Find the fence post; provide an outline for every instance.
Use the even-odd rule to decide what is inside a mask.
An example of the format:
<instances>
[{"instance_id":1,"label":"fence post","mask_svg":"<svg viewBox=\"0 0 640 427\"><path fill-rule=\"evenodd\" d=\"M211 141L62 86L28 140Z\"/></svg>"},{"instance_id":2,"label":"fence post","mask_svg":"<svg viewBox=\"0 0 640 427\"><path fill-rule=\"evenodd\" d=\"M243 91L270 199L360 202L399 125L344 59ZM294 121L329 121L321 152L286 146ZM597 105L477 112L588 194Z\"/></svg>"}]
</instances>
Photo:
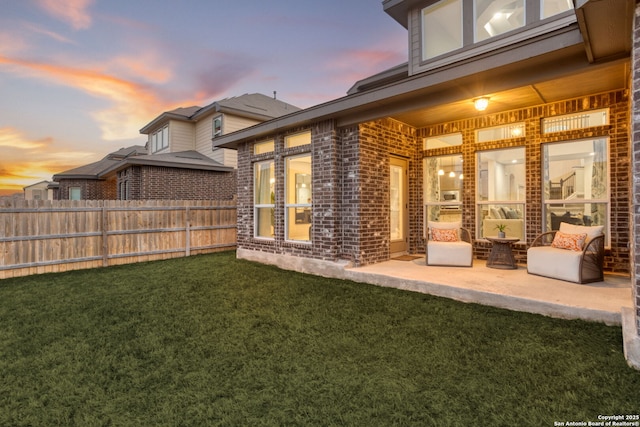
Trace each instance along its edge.
<instances>
[{"instance_id":1,"label":"fence post","mask_svg":"<svg viewBox=\"0 0 640 427\"><path fill-rule=\"evenodd\" d=\"M186 232L185 241L185 256L190 256L190 207L186 205L185 212L185 234Z\"/></svg>"},{"instance_id":2,"label":"fence post","mask_svg":"<svg viewBox=\"0 0 640 427\"><path fill-rule=\"evenodd\" d=\"M102 207L102 239L103 261L103 267L107 267L109 263L108 258L109 251L108 238L108 217L106 203Z\"/></svg>"}]
</instances>

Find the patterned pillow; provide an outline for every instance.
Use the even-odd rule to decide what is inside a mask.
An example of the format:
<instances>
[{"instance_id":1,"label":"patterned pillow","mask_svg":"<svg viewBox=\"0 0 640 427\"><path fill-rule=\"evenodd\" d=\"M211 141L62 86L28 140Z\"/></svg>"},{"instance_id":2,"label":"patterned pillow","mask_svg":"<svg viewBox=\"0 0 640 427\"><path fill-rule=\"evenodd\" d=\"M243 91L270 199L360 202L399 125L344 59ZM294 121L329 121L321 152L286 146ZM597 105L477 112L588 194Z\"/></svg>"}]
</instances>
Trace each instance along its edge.
<instances>
[{"instance_id":1,"label":"patterned pillow","mask_svg":"<svg viewBox=\"0 0 640 427\"><path fill-rule=\"evenodd\" d=\"M565 233L558 231L555 236L551 245L553 248L567 249L575 251L582 251L587 235L586 233L578 234L571 234Z\"/></svg>"},{"instance_id":2,"label":"patterned pillow","mask_svg":"<svg viewBox=\"0 0 640 427\"><path fill-rule=\"evenodd\" d=\"M449 242L454 242L458 241L458 229L444 229L434 228L431 230L432 236L432 241Z\"/></svg>"}]
</instances>

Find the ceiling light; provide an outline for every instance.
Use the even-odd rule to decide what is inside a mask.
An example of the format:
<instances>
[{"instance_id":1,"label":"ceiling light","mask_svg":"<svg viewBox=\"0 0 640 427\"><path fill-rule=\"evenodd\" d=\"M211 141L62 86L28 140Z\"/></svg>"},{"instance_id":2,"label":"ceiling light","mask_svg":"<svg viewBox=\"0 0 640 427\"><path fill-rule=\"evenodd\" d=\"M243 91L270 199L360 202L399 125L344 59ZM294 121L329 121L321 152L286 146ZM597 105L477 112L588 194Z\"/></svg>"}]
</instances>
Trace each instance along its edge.
<instances>
[{"instance_id":1,"label":"ceiling light","mask_svg":"<svg viewBox=\"0 0 640 427\"><path fill-rule=\"evenodd\" d=\"M449 173L449 177L451 178L455 178L456 175L454 171L452 171Z\"/></svg>"},{"instance_id":2,"label":"ceiling light","mask_svg":"<svg viewBox=\"0 0 640 427\"><path fill-rule=\"evenodd\" d=\"M438 171L438 175L442 176L444 175L444 171L445 170L441 169Z\"/></svg>"},{"instance_id":3,"label":"ceiling light","mask_svg":"<svg viewBox=\"0 0 640 427\"><path fill-rule=\"evenodd\" d=\"M475 106L476 110L480 111L484 111L488 106L489 98L487 97L482 97L478 98L473 101Z\"/></svg>"}]
</instances>

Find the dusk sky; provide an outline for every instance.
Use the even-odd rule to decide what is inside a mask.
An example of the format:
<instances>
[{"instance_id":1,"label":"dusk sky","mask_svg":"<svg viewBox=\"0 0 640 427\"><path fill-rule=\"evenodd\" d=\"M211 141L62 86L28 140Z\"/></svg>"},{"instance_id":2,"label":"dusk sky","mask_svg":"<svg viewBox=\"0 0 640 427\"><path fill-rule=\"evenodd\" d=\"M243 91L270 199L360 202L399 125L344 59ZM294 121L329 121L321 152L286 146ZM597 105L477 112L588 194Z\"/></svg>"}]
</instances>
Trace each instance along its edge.
<instances>
[{"instance_id":1,"label":"dusk sky","mask_svg":"<svg viewBox=\"0 0 640 427\"><path fill-rule=\"evenodd\" d=\"M271 96L276 90L278 99L305 108L344 96L355 81L407 61L407 31L382 11L382 0L3 0L0 16L0 195L22 192L24 186L51 179L53 174L96 161L119 148L147 142L139 130L164 111L195 105L204 106L221 99L256 92Z\"/></svg>"}]
</instances>

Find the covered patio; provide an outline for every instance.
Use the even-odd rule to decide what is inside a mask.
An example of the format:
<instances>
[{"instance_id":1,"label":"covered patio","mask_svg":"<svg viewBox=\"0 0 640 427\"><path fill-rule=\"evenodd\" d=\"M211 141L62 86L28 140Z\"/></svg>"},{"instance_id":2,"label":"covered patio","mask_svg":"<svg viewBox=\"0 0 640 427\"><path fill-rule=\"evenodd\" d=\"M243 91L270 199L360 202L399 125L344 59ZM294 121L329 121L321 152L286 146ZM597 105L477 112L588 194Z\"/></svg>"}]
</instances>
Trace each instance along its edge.
<instances>
[{"instance_id":1,"label":"covered patio","mask_svg":"<svg viewBox=\"0 0 640 427\"><path fill-rule=\"evenodd\" d=\"M488 268L483 260L474 260L473 267L460 267L426 266L424 256L402 258L356 268L344 268L348 278L356 281L449 298L470 303L475 303L560 318L571 319L580 319L614 325L622 325L622 308L632 309L632 293L630 276L605 273L605 281L587 284L579 284L528 274L525 266L521 265L515 270L507 270Z\"/></svg>"}]
</instances>

